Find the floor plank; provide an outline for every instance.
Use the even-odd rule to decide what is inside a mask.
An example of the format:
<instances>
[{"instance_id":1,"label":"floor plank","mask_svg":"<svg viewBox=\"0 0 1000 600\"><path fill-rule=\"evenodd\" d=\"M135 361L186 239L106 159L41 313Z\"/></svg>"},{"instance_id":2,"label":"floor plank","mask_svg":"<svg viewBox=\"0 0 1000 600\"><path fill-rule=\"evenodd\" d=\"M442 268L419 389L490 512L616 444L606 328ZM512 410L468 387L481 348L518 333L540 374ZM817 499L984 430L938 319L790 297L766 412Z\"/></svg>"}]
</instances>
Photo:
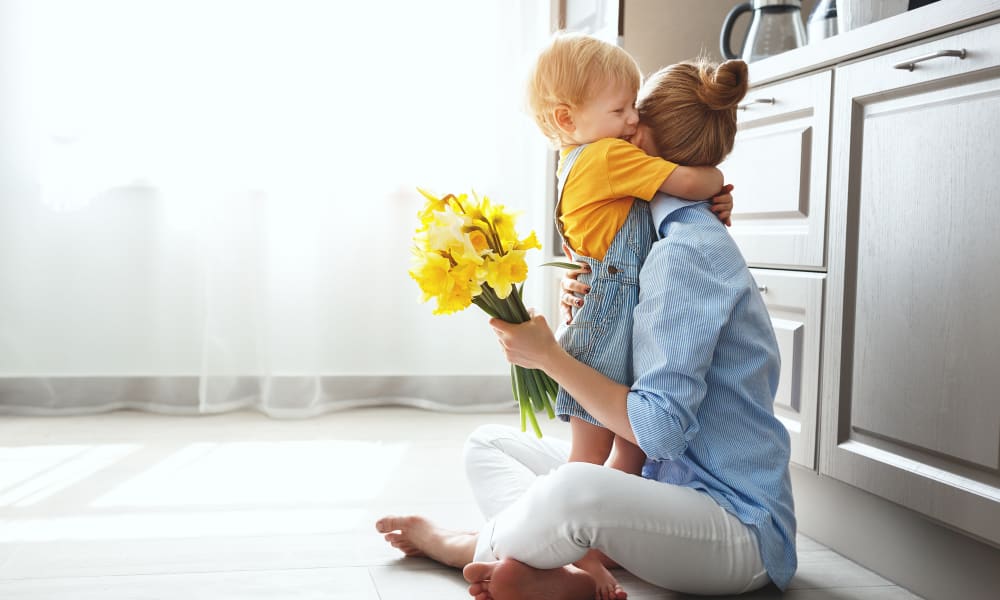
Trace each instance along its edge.
<instances>
[{"instance_id":1,"label":"floor plank","mask_svg":"<svg viewBox=\"0 0 1000 600\"><path fill-rule=\"evenodd\" d=\"M136 576L95 576L91 577L0 580L0 598L7 600L150 600L174 599L197 600L254 600L277 599L314 600L379 600L379 596L367 568L269 570Z\"/></svg>"},{"instance_id":2,"label":"floor plank","mask_svg":"<svg viewBox=\"0 0 1000 600\"><path fill-rule=\"evenodd\" d=\"M374 531L374 520L385 514L424 514L449 529L476 530L483 522L465 482L461 459L463 439L475 426L489 422L516 424L516 414L441 414L406 408L350 410L301 421L278 421L250 412L191 418L173 417L126 411L80 418L0 418L0 598L6 600L231 599L310 599L415 600L468 597L461 573L424 559L404 558ZM917 597L802 535L798 541L800 570L783 596L773 586L744 597L760 599L825 600L913 600ZM624 572L618 576L633 600L666 600L690 597L653 587ZM563 423L542 423L547 435L566 435Z\"/></svg>"}]
</instances>

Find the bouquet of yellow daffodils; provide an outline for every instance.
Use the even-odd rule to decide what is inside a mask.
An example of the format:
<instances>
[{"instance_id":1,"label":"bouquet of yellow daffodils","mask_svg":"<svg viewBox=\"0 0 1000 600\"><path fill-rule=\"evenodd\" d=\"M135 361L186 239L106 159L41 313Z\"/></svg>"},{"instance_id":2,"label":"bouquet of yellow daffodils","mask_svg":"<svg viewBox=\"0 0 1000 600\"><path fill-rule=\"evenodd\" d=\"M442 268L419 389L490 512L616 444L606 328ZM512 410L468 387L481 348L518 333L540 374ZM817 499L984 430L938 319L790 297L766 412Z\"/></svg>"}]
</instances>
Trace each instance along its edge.
<instances>
[{"instance_id":1,"label":"bouquet of yellow daffodils","mask_svg":"<svg viewBox=\"0 0 1000 600\"><path fill-rule=\"evenodd\" d=\"M474 304L491 316L512 323L526 322L530 318L522 299L523 282L527 277L526 251L541 248L534 232L520 240L515 229L515 215L487 198L449 195L439 198L423 190L418 190L428 202L419 214L420 225L414 235L413 264L410 274L423 292L423 301L436 300L435 314L447 314L463 310ZM550 419L555 417L552 405L557 392L557 384L542 371L511 365L512 389L520 409L521 430L525 431L529 419L536 436L543 437L534 412L544 410Z\"/></svg>"}]
</instances>

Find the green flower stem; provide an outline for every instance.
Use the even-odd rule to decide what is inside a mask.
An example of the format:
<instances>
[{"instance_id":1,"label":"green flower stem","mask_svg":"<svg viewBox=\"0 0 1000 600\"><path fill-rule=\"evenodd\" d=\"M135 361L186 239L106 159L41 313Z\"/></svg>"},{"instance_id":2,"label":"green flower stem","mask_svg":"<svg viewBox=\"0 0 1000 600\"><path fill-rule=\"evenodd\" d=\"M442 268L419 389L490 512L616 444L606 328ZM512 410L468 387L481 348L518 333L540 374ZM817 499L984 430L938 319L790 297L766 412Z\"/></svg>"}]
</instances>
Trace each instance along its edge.
<instances>
[{"instance_id":1,"label":"green flower stem","mask_svg":"<svg viewBox=\"0 0 1000 600\"><path fill-rule=\"evenodd\" d=\"M494 290L488 286L485 286L483 292L480 296L484 298L494 310L499 318L507 322L517 323L518 322L511 313L507 303L499 299L496 295Z\"/></svg>"},{"instance_id":2,"label":"green flower stem","mask_svg":"<svg viewBox=\"0 0 1000 600\"><path fill-rule=\"evenodd\" d=\"M527 369L511 364L511 377L512 393L519 407L521 431L526 431L529 420L537 437L543 437L535 413L544 409L549 419L556 418L553 406L558 387L546 373L536 369ZM473 298L473 302L491 317L498 318L511 323L521 323L530 319L516 286L512 286L511 293L504 299L500 299L489 285L483 287L482 293Z\"/></svg>"},{"instance_id":3,"label":"green flower stem","mask_svg":"<svg viewBox=\"0 0 1000 600\"><path fill-rule=\"evenodd\" d=\"M545 379L548 391L551 397L554 399L558 393L558 385L555 380L550 377L546 375Z\"/></svg>"},{"instance_id":4,"label":"green flower stem","mask_svg":"<svg viewBox=\"0 0 1000 600\"><path fill-rule=\"evenodd\" d=\"M527 371L520 367L515 367L516 378L521 400L520 404L522 415L526 414L537 437L541 438L542 434L534 414L531 396L528 389Z\"/></svg>"},{"instance_id":5,"label":"green flower stem","mask_svg":"<svg viewBox=\"0 0 1000 600\"><path fill-rule=\"evenodd\" d=\"M530 316L521 299L516 290L515 286L511 285L513 289L507 300L516 316L521 318L516 322L525 322L530 320Z\"/></svg>"},{"instance_id":6,"label":"green flower stem","mask_svg":"<svg viewBox=\"0 0 1000 600\"><path fill-rule=\"evenodd\" d=\"M530 413L530 402L527 397L523 380L523 374L520 368L515 365L512 365L512 370L513 378L517 392L516 396L518 400L519 408L523 423L526 413ZM524 427L522 425L522 431L525 431Z\"/></svg>"},{"instance_id":7,"label":"green flower stem","mask_svg":"<svg viewBox=\"0 0 1000 600\"><path fill-rule=\"evenodd\" d=\"M490 316L494 318L500 318L496 312L482 297L482 295L473 298L472 302L482 310Z\"/></svg>"},{"instance_id":8,"label":"green flower stem","mask_svg":"<svg viewBox=\"0 0 1000 600\"><path fill-rule=\"evenodd\" d=\"M548 418L552 419L555 418L555 413L553 408L553 404L555 400L555 395L552 390L551 386L555 383L547 374L540 370L536 370L536 375L539 379L540 385L545 391L543 397L543 402Z\"/></svg>"},{"instance_id":9,"label":"green flower stem","mask_svg":"<svg viewBox=\"0 0 1000 600\"><path fill-rule=\"evenodd\" d=\"M526 406L526 402L520 399L519 404L520 428L522 432L526 432L526 423L527 415L530 411L530 407Z\"/></svg>"},{"instance_id":10,"label":"green flower stem","mask_svg":"<svg viewBox=\"0 0 1000 600\"><path fill-rule=\"evenodd\" d=\"M535 433L538 438L542 438L543 436L534 413L532 410L526 411L531 423L533 429Z\"/></svg>"},{"instance_id":11,"label":"green flower stem","mask_svg":"<svg viewBox=\"0 0 1000 600\"><path fill-rule=\"evenodd\" d=\"M520 416L520 426L522 432L526 431L526 418L525 403L518 393L516 366L511 363L510 369L512 392L513 395L518 404Z\"/></svg>"},{"instance_id":12,"label":"green flower stem","mask_svg":"<svg viewBox=\"0 0 1000 600\"><path fill-rule=\"evenodd\" d=\"M538 411L543 410L544 398L541 391L537 386L536 374L534 370L530 370L524 369L525 388L526 386L533 410L534 411Z\"/></svg>"}]
</instances>

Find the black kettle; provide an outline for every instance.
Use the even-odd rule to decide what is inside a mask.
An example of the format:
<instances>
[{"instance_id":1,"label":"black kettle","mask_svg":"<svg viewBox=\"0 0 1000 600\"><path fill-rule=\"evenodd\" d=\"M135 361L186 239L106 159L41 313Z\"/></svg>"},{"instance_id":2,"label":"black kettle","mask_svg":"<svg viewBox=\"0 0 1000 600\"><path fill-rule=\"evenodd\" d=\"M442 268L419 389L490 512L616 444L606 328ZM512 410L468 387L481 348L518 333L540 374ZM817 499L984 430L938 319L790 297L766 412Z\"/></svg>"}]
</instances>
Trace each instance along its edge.
<instances>
[{"instance_id":1,"label":"black kettle","mask_svg":"<svg viewBox=\"0 0 1000 600\"><path fill-rule=\"evenodd\" d=\"M747 63L805 45L806 36L801 13L801 0L754 0L735 6L725 18L720 38L720 48L723 56L727 59L741 58ZM731 50L731 36L735 21L742 13L753 11L751 22L739 56Z\"/></svg>"}]
</instances>

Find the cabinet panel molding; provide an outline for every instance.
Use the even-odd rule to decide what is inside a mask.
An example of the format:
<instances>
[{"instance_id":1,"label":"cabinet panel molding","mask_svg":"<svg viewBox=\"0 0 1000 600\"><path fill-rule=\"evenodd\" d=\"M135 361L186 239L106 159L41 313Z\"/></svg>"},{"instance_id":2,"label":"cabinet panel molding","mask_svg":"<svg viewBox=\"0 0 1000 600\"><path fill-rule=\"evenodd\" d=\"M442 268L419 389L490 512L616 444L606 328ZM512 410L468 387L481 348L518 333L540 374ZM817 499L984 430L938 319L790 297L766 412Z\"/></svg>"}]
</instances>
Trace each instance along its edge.
<instances>
[{"instance_id":1,"label":"cabinet panel molding","mask_svg":"<svg viewBox=\"0 0 1000 600\"><path fill-rule=\"evenodd\" d=\"M1000 302L1000 279L995 275L1000 241L984 211L1000 205L1000 147L995 140L1000 124L1000 26L995 24L844 66L836 71L831 157L828 310L824 333L820 471L920 512L996 545L1000 545ZM931 55L950 48L966 49L966 59L944 55L918 64L911 71L894 67L915 57Z\"/></svg>"},{"instance_id":2,"label":"cabinet panel molding","mask_svg":"<svg viewBox=\"0 0 1000 600\"><path fill-rule=\"evenodd\" d=\"M825 267L825 243L827 175L831 86L832 76L829 70L812 75L751 90L738 111L739 127L733 151L720 167L735 187L736 205L731 233L751 266L819 270Z\"/></svg>"},{"instance_id":3,"label":"cabinet panel molding","mask_svg":"<svg viewBox=\"0 0 1000 600\"><path fill-rule=\"evenodd\" d=\"M781 370L774 406L775 415L784 424L790 435L792 447L791 461L811 469L816 465L816 433L819 391L818 387L820 340L822 321L822 302L825 274L817 273L756 269L751 269L771 317L780 352Z\"/></svg>"}]
</instances>

